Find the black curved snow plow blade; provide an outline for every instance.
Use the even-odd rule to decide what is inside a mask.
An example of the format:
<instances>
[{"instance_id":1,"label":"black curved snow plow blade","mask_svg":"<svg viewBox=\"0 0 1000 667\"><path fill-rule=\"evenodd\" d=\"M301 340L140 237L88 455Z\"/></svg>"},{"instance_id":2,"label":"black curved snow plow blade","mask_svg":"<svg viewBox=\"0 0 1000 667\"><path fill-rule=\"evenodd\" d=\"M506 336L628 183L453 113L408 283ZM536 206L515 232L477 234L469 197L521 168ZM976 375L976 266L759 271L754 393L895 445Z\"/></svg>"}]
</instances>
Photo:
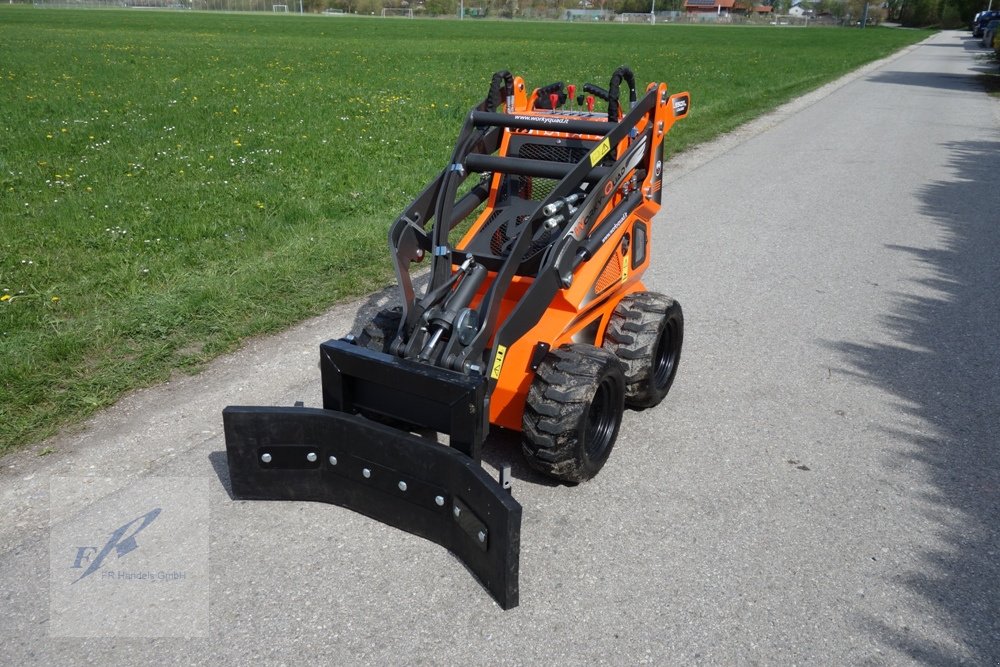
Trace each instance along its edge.
<instances>
[{"instance_id":1,"label":"black curved snow plow blade","mask_svg":"<svg viewBox=\"0 0 1000 667\"><path fill-rule=\"evenodd\" d=\"M239 499L320 501L342 506L444 546L465 563L505 610L518 605L518 578L521 505L473 459L455 449L350 414L324 409L297 407L228 407L223 411L229 471L234 496Z\"/></svg>"}]
</instances>

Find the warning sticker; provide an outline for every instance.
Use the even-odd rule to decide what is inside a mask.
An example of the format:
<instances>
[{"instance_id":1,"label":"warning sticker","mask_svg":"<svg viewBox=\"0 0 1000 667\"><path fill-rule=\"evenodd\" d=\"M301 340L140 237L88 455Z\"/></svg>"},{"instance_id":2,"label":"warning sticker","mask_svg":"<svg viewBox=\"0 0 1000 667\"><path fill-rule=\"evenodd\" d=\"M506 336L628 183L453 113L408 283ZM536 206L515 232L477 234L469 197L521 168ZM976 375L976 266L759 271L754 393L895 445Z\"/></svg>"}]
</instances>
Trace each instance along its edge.
<instances>
[{"instance_id":1,"label":"warning sticker","mask_svg":"<svg viewBox=\"0 0 1000 667\"><path fill-rule=\"evenodd\" d=\"M608 153L610 150L609 138L605 138L601 143L597 145L590 155L590 162L592 167L596 166Z\"/></svg>"},{"instance_id":2,"label":"warning sticker","mask_svg":"<svg viewBox=\"0 0 1000 667\"><path fill-rule=\"evenodd\" d=\"M491 374L491 378L495 380L499 378L502 368L507 348L502 345L498 345L493 364Z\"/></svg>"}]
</instances>

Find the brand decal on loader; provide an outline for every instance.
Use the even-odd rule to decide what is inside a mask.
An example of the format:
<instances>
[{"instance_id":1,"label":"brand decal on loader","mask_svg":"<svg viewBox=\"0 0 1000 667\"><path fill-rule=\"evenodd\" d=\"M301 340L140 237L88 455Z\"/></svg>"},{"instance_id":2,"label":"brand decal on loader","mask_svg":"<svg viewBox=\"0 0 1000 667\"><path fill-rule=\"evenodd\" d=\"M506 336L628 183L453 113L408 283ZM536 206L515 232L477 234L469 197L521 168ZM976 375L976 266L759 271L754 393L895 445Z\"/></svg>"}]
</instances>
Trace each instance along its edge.
<instances>
[{"instance_id":1,"label":"brand decal on loader","mask_svg":"<svg viewBox=\"0 0 1000 667\"><path fill-rule=\"evenodd\" d=\"M577 224L574 228L572 233L575 238L582 239L584 231L592 227L597 215L602 211L607 201L607 197L619 187L630 171L636 167L643 157L646 144L646 135L644 135L630 147L626 156L622 158L622 163L607 179L605 188L610 185L610 190L605 189L603 200L589 200L577 213L582 224ZM602 145L598 145L590 157L593 164L593 155L600 151ZM601 144L608 143L607 139Z\"/></svg>"},{"instance_id":2,"label":"brand decal on loader","mask_svg":"<svg viewBox=\"0 0 1000 667\"><path fill-rule=\"evenodd\" d=\"M502 345L498 345L491 372L491 378L495 380L499 378L504 361L507 348Z\"/></svg>"},{"instance_id":3,"label":"brand decal on loader","mask_svg":"<svg viewBox=\"0 0 1000 667\"><path fill-rule=\"evenodd\" d=\"M688 105L688 99L685 95L681 97L678 97L673 100L673 110L675 117L679 117L684 115L687 111Z\"/></svg>"},{"instance_id":4,"label":"brand decal on loader","mask_svg":"<svg viewBox=\"0 0 1000 667\"><path fill-rule=\"evenodd\" d=\"M517 115L513 118L520 120L526 120L546 124L558 124L562 125L570 123L568 118L564 118L541 116L521 116Z\"/></svg>"},{"instance_id":5,"label":"brand decal on loader","mask_svg":"<svg viewBox=\"0 0 1000 667\"><path fill-rule=\"evenodd\" d=\"M590 162L592 167L594 166L610 152L610 143L607 137L602 142L595 147L590 156Z\"/></svg>"},{"instance_id":6,"label":"brand decal on loader","mask_svg":"<svg viewBox=\"0 0 1000 667\"><path fill-rule=\"evenodd\" d=\"M607 241L619 228L625 221L628 217L628 213L626 210L620 217L613 226L608 232L602 239L602 243Z\"/></svg>"}]
</instances>

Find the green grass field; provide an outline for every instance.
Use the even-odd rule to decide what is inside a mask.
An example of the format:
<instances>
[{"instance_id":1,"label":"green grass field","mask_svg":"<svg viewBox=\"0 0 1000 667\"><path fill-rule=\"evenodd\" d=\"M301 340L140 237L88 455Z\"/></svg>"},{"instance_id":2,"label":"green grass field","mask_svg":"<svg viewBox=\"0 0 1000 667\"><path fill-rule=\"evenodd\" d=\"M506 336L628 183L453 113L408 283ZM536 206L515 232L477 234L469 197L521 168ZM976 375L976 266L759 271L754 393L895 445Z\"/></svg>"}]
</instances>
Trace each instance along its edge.
<instances>
[{"instance_id":1,"label":"green grass field","mask_svg":"<svg viewBox=\"0 0 1000 667\"><path fill-rule=\"evenodd\" d=\"M162 381L178 369L187 372L254 335L270 332L387 283L391 273L385 249L385 230L400 210L446 162L465 112L484 96L492 71L509 68L535 86L558 80L604 84L616 65L629 63L642 83L661 80L692 93L693 113L668 137L671 152L702 142L858 66L927 36L917 31L739 28L435 21L123 11L82 11L0 7L0 453L40 439L114 401L130 389Z\"/></svg>"}]
</instances>

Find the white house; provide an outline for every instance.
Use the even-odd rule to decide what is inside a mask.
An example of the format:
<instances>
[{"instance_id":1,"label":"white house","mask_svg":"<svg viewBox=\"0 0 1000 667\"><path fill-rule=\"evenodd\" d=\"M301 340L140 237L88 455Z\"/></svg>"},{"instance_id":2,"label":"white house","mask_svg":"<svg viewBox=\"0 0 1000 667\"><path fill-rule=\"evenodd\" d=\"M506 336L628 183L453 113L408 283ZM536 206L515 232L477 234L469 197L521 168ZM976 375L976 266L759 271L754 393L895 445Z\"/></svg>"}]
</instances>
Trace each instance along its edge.
<instances>
[{"instance_id":1,"label":"white house","mask_svg":"<svg viewBox=\"0 0 1000 667\"><path fill-rule=\"evenodd\" d=\"M809 17L813 17L815 14L810 5L800 1L794 3L788 11L788 15L798 18Z\"/></svg>"}]
</instances>

